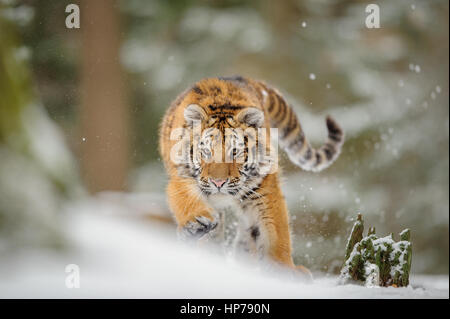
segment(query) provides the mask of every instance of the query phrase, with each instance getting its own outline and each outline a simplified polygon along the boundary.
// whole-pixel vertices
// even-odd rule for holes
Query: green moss
[[[411,266],[412,250],[410,240],[410,230],[406,229],[400,233],[400,242],[395,242],[392,234],[382,238],[378,238],[375,234],[375,228],[369,228],[368,235],[363,237],[364,226],[361,214],[359,214],[350,234],[346,249],[345,261],[341,270],[341,282],[346,282],[350,280],[360,281],[364,282],[367,286],[390,286],[394,285],[401,287],[409,285],[409,275]]]

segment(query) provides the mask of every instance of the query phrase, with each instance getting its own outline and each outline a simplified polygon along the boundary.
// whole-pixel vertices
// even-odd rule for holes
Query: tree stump
[[[356,222],[354,224],[346,246],[345,262],[342,267],[340,277],[340,282],[345,283],[352,280],[364,283],[367,287],[380,286],[385,286],[403,287],[409,285],[409,275],[411,266],[412,250],[410,239],[410,229],[405,229],[400,234],[400,241],[396,242],[391,234],[385,237],[377,238],[374,227],[370,228],[366,237],[363,237],[364,226],[361,214],[358,214]]]

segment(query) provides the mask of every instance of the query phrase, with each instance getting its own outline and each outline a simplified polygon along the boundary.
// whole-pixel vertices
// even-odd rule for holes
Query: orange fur
[[[202,130],[213,127],[222,132],[227,128],[247,128],[252,125],[248,123],[249,117],[242,113],[250,108],[260,110],[265,117],[261,126],[268,128],[272,126],[278,128],[280,141],[292,160],[302,168],[316,170],[322,169],[336,159],[343,141],[342,129],[331,118],[327,119],[329,134],[329,142],[320,149],[316,150],[311,147],[304,136],[301,126],[293,111],[278,92],[261,82],[239,77],[234,78],[211,78],[200,81],[180,95],[172,104],[165,114],[160,131],[160,150],[165,166],[170,178],[167,190],[169,205],[175,216],[180,230],[187,227],[199,223],[197,218],[204,217],[212,221],[214,217],[214,196],[223,197],[236,202],[244,211],[249,210],[255,215],[255,229],[247,237],[256,241],[261,237],[266,239],[268,247],[262,241],[259,245],[265,250],[268,257],[282,264],[293,267],[292,253],[287,206],[281,191],[278,172],[256,177],[254,181],[249,178],[248,185],[238,190],[236,195],[203,193],[199,189],[199,183],[218,180],[237,181],[242,178],[240,171],[244,168],[242,163],[202,163],[198,175],[186,176],[179,172],[180,167],[170,159],[170,151],[178,141],[169,139],[172,129],[177,128],[188,127],[185,111],[188,106],[194,104],[200,108],[194,109],[194,113],[202,118],[201,123]],[[300,265],[302,272],[309,273],[307,269]]]

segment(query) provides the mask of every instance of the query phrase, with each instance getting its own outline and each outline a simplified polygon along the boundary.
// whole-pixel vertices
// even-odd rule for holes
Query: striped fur
[[[327,117],[328,140],[322,147],[315,149],[308,143],[297,117],[278,91],[259,81],[237,76],[233,77],[203,79],[177,97],[165,114],[160,131],[160,151],[170,178],[167,191],[170,208],[174,213],[179,226],[179,234],[189,237],[201,237],[208,233],[213,232],[217,225],[216,213],[223,203],[233,206],[241,215],[237,246],[256,255],[270,259],[289,266],[294,267],[291,255],[291,244],[287,206],[281,191],[278,173],[269,171],[275,160],[269,156],[266,161],[249,162],[249,137],[245,141],[245,153],[233,148],[225,143],[221,144],[225,153],[242,154],[245,158],[244,162],[219,163],[204,161],[215,154],[214,145],[229,128],[241,129],[277,127],[281,147],[286,151],[292,161],[304,170],[319,171],[329,166],[339,155],[343,141],[343,131],[331,117]],[[179,163],[172,162],[169,154],[178,141],[170,138],[174,128],[185,130],[180,135],[188,138],[185,146],[190,149],[190,157],[187,162]],[[190,134],[188,130],[196,122],[201,123],[202,134],[198,140],[189,141]],[[194,160],[197,148],[202,157],[201,161]]]
[[[335,120],[331,116],[327,116],[326,121],[328,132],[328,139],[326,143],[318,149],[312,147],[306,138],[299,121],[293,110],[287,103],[280,93],[275,89],[271,88],[260,82],[254,82],[263,96],[263,104],[270,118],[271,126],[276,127],[280,130],[279,133],[280,145],[288,155],[292,162],[304,170],[318,172],[330,166],[336,160],[340,153],[344,140],[344,135],[342,130]]]

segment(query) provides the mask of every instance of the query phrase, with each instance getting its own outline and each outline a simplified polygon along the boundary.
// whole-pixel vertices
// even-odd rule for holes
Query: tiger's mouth
[[[231,195],[233,196],[239,193],[240,189],[239,184],[235,182],[231,182],[229,178],[225,180],[217,180],[209,178],[208,180],[204,180],[200,181],[199,187],[202,194],[207,196],[217,194]]]

